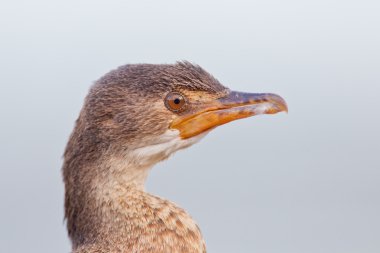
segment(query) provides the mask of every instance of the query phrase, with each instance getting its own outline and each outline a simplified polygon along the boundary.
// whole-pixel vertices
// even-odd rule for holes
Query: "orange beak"
[[[255,93],[245,93],[232,91],[226,96],[210,102],[204,105],[198,110],[179,117],[171,123],[170,128],[179,130],[181,138],[185,139],[193,137],[216,127],[238,119],[246,118],[252,116],[262,114],[273,114],[284,111],[288,112],[288,110],[285,100],[276,94],[265,93],[261,94]]]

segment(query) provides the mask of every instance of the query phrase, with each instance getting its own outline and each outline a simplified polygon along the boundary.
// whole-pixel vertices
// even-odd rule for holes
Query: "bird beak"
[[[226,96],[212,101],[202,105],[200,109],[181,116],[173,121],[170,126],[170,129],[175,129],[179,130],[181,139],[185,139],[190,138],[212,129],[216,127],[238,119],[246,118],[252,116],[262,114],[273,114],[284,111],[288,111],[287,105],[284,99],[275,94],[265,93],[260,94],[256,93],[250,93],[236,92],[232,91]]]

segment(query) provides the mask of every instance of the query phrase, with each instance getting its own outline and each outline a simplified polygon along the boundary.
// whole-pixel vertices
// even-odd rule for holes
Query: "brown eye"
[[[182,111],[185,107],[186,102],[185,97],[180,93],[176,92],[172,92],[168,94],[165,99],[165,104],[169,110],[176,112]]]

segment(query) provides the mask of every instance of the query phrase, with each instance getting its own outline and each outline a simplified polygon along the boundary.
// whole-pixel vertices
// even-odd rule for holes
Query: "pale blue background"
[[[289,105],[289,114],[255,117],[218,128],[199,144],[177,154],[171,159],[155,167],[150,175],[147,187],[149,191],[174,201],[190,212],[200,225],[210,252],[321,253],[380,253],[380,1],[325,0],[311,1],[291,0],[239,1],[115,1],[84,0],[54,1],[43,0],[25,1],[2,1],[0,5],[0,156],[0,252],[70,252],[63,219],[63,187],[60,171],[63,149],[88,89],[92,82],[111,69],[126,63],[170,63],[184,59],[198,63],[232,89],[255,92],[275,92],[285,97]]]

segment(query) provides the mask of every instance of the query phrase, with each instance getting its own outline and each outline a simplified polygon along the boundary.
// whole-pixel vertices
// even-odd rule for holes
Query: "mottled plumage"
[[[198,226],[185,211],[171,202],[144,192],[144,183],[150,169],[154,164],[167,158],[176,151],[187,147],[195,143],[214,127],[236,119],[250,116],[261,113],[273,113],[283,110],[286,106],[281,98],[272,94],[250,94],[231,92],[200,67],[186,62],[181,62],[173,65],[161,65],[143,64],[122,66],[99,79],[90,90],[70,138],[64,154],[63,174],[65,186],[65,213],[68,231],[75,253],[88,252],[169,253],[181,252],[196,253],[206,252],[205,244]],[[174,110],[165,102],[172,91],[180,100],[170,101],[173,106],[184,104],[181,110]]]

